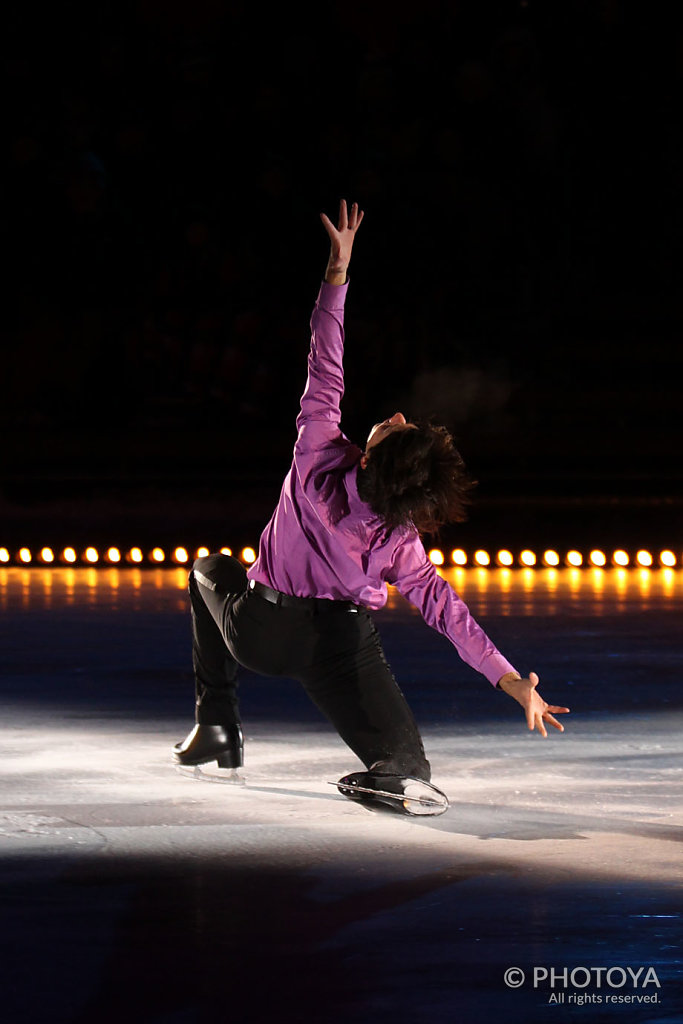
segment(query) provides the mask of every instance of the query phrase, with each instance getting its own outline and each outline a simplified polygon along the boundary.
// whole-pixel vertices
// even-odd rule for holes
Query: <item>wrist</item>
[[[340,286],[345,284],[347,280],[346,268],[340,269],[328,267],[326,271],[324,279],[326,283],[337,286]]]
[[[507,692],[507,684],[520,680],[521,676],[515,672],[507,672],[500,678],[497,684],[497,688],[501,689]]]

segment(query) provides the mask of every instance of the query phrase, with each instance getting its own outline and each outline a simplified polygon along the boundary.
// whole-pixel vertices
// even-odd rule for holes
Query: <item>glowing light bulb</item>
[[[40,556],[42,561],[48,563],[52,563],[54,560],[54,554],[52,550],[48,547],[44,547],[41,551]]]
[[[505,566],[507,567],[513,565],[513,558],[512,554],[509,550],[503,549],[498,551],[496,556],[496,560],[499,566]]]
[[[71,547],[68,547],[64,549],[62,557],[64,561],[70,564],[75,563],[77,559],[77,555],[75,549]]]
[[[229,547],[222,547],[219,552],[227,556],[232,556],[233,553],[231,548]]]
[[[451,558],[454,564],[459,566],[463,566],[467,564],[467,556],[466,552],[462,549],[456,549],[452,551]]]
[[[575,550],[569,550],[566,555],[566,561],[569,566],[577,568],[581,566],[583,562],[583,556],[579,551]]]
[[[542,558],[544,564],[548,567],[556,567],[559,565],[560,559],[558,552],[554,550],[550,549],[544,552]]]
[[[522,564],[527,567],[533,567],[536,563],[536,556],[534,552],[530,550],[526,549],[520,553],[520,560]]]
[[[176,562],[181,563],[187,563],[189,556],[187,550],[183,547],[177,547],[174,551],[173,557]]]
[[[0,562],[6,563],[10,561],[10,554],[7,548],[0,548]]]
[[[477,565],[484,567],[490,565],[490,557],[489,553],[481,549],[476,551],[474,555],[474,559]]]
[[[636,556],[636,560],[641,567],[651,567],[653,560],[651,553],[646,550],[639,550]]]
[[[590,552],[589,559],[592,565],[598,567],[603,567],[606,563],[606,558],[605,553],[597,549],[595,549]]]
[[[621,567],[627,567],[630,561],[628,553],[622,549],[618,549],[613,552],[612,559],[614,565]]]
[[[114,547],[110,547],[107,552],[107,558],[109,562],[116,563],[120,562],[121,558],[121,554],[118,548]]]
[[[20,549],[19,554],[19,558],[22,563],[26,564],[30,563],[32,559],[32,555],[30,549],[24,547]]]
[[[444,564],[444,556],[442,551],[438,549],[433,549],[429,551],[428,556],[431,562],[435,565],[440,566]]]
[[[162,548],[156,547],[152,550],[151,556],[152,560],[156,563],[162,563],[165,559],[165,553]]]
[[[255,562],[257,556],[255,550],[251,547],[242,548],[241,557],[243,561],[250,564]]]
[[[674,567],[676,564],[676,556],[672,551],[668,550],[664,550],[660,552],[659,559],[662,566],[669,567]]]
[[[92,547],[87,547],[85,553],[85,557],[87,562],[91,564],[96,563],[99,559],[99,554],[96,548]]]
[[[207,557],[210,553],[209,548],[205,547],[199,547],[196,553],[196,557],[199,558]]]
[[[129,555],[130,561],[137,564],[141,563],[143,560],[143,555],[141,550],[139,547],[135,547],[130,550]]]

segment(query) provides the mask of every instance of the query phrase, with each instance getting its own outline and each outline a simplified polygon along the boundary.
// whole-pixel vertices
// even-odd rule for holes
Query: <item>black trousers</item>
[[[319,709],[366,766],[414,776],[429,781],[430,769],[415,720],[388,666],[376,628],[367,610],[333,601],[294,607],[275,605],[247,586],[246,570],[235,558],[216,553],[195,561],[189,580],[192,613],[193,657],[196,697],[196,722],[203,724],[231,724],[240,721],[237,682],[239,664],[262,675],[284,676],[298,680]]]

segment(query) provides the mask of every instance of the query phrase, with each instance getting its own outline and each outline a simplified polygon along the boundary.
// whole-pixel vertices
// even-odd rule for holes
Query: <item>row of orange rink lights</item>
[[[683,556],[677,556],[670,548],[654,552],[643,548],[634,552],[618,549],[608,552],[598,549],[587,552],[571,549],[563,553],[552,549],[537,552],[526,548],[516,553],[506,549],[491,551],[479,549],[469,553],[463,549],[455,549],[448,554],[441,549],[433,548],[427,554],[435,566],[524,568],[545,567],[624,567],[635,566],[643,568],[658,567],[673,568],[683,564]],[[25,546],[14,552],[0,546],[0,564],[39,565],[134,565],[190,565],[195,558],[209,555],[210,549],[206,547],[191,549],[180,546],[166,550],[160,547],[145,549],[138,547],[123,549],[113,546],[100,550],[94,546],[84,548],[66,547],[56,550],[48,546],[33,550]],[[256,551],[247,545],[235,553],[244,564],[252,564],[256,559]],[[222,546],[219,552],[233,556],[233,549]]]
[[[26,546],[13,553],[6,547],[0,547],[0,564],[39,565],[46,566],[55,565],[107,565],[111,566],[124,565],[171,565],[182,566],[191,564],[195,558],[207,556],[210,552],[209,548],[188,549],[180,546],[167,550],[160,547],[145,549],[138,547],[123,549],[113,546],[100,550],[92,545],[83,549],[68,547],[58,550],[48,547],[43,547],[34,551]],[[244,564],[252,564],[256,559],[256,551],[250,547],[244,547],[236,554]],[[219,549],[222,554],[233,555],[232,548],[224,547]]]
[[[539,567],[554,568],[563,566],[577,568],[585,566],[599,568],[610,566],[623,568],[633,566],[644,568],[656,567],[673,568],[683,563],[683,559],[668,549],[655,552],[644,549],[631,552],[618,548],[609,553],[598,548],[587,552],[571,549],[563,553],[550,549],[541,552],[525,549],[515,554],[511,550],[501,549],[494,552],[479,549],[470,554],[461,548],[450,552],[450,561],[442,549],[434,548],[427,553],[433,564],[440,567],[454,566],[459,567],[471,566],[485,568],[493,567],[508,568],[516,567],[529,568]]]

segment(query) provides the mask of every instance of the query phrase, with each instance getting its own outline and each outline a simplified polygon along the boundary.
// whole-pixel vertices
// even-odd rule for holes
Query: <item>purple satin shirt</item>
[[[427,624],[451,640],[461,658],[495,685],[513,666],[503,657],[470,614],[468,608],[430,562],[415,528],[390,530],[358,495],[357,474],[362,451],[345,437],[340,428],[340,405],[343,393],[344,304],[348,287],[322,283],[311,320],[312,339],[308,361],[308,380],[301,402],[292,467],[284,481],[278,505],[260,540],[258,558],[248,572],[248,577],[289,595],[351,601],[374,610],[383,607],[387,599],[387,583],[392,585],[419,610]]]

